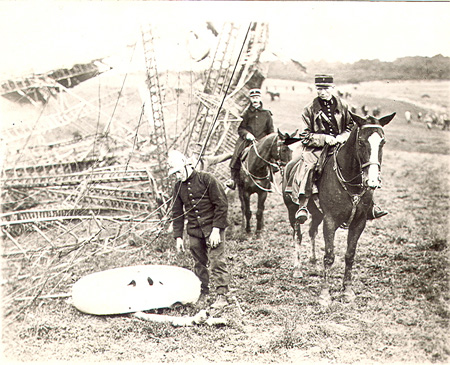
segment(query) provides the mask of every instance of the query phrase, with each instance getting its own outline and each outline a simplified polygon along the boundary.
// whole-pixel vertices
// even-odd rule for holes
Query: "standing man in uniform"
[[[201,309],[208,305],[209,297],[209,280],[211,276],[215,283],[217,296],[215,303],[210,307],[218,309],[226,306],[228,302],[226,297],[230,280],[225,257],[225,229],[228,225],[227,220],[228,203],[226,194],[221,184],[212,174],[202,171],[196,171],[186,157],[180,151],[170,151],[168,157],[169,175],[176,174],[177,180],[174,187],[172,212],[173,226],[173,235],[176,240],[177,251],[184,250],[183,234],[185,218],[187,221],[187,232],[190,243],[190,250],[194,259],[194,271],[201,282],[201,294],[196,307]],[[211,273],[207,271],[209,263]]]
[[[302,133],[300,134],[304,148],[300,157],[297,170],[294,180],[289,182],[285,192],[291,194],[293,201],[300,206],[296,214],[296,219],[302,224],[307,220],[309,213],[306,206],[310,196],[318,192],[317,188],[314,182],[314,172],[318,161],[323,149],[327,146],[333,146],[339,143],[342,144],[348,139],[353,125],[353,121],[349,112],[348,107],[339,97],[332,94],[334,86],[333,76],[320,74],[315,76],[315,86],[318,96],[309,104],[304,109],[302,115]],[[368,219],[379,218],[387,214],[387,212],[379,210],[374,204],[369,211]]]
[[[242,121],[238,128],[238,133],[239,137],[236,143],[234,152],[230,163],[231,175],[231,179],[226,182],[226,186],[231,189],[234,190],[239,179],[239,175],[241,164],[240,155],[246,147],[250,145],[253,141],[258,140],[274,132],[274,129],[271,110],[263,109],[263,105],[261,99],[261,89],[251,89],[249,92],[250,104],[242,114]]]

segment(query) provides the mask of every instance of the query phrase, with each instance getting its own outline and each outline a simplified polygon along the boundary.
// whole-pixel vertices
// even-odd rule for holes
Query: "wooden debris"
[[[210,326],[215,326],[226,325],[227,323],[226,319],[222,318],[218,318],[210,317],[206,310],[200,310],[195,316],[185,317],[180,317],[165,315],[154,314],[150,314],[142,312],[137,312],[132,314],[137,318],[142,319],[148,321],[159,323],[167,323],[171,324],[176,327],[180,327],[193,326],[196,324],[206,324]]]

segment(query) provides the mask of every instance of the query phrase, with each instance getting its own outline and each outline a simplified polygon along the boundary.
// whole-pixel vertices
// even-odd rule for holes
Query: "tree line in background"
[[[383,62],[377,59],[373,60],[360,60],[352,64],[337,62],[332,63],[324,61],[314,61],[303,64],[306,72],[300,67],[297,62],[284,63],[281,61],[268,62],[268,78],[283,79],[311,82],[315,74],[324,72],[339,75],[339,83],[356,83],[365,81],[386,80],[450,80],[450,58],[440,54],[432,57],[419,57],[421,56],[399,58],[392,62]]]

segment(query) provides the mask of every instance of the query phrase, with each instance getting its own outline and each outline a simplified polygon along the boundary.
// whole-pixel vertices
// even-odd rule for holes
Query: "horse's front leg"
[[[290,224],[293,230],[293,243],[294,247],[293,266],[293,278],[302,278],[303,276],[302,271],[300,266],[301,254],[301,247],[302,237],[301,226],[299,222],[295,218],[295,214],[299,206],[292,201],[290,194],[284,192],[283,199],[288,211],[288,215]]]
[[[335,232],[338,227],[334,219],[329,215],[325,215],[324,219],[323,228],[323,233],[325,244],[324,267],[324,272],[323,283],[319,301],[320,305],[327,306],[331,304],[331,300],[329,279],[331,275],[331,268],[335,260],[334,245]]]
[[[246,193],[247,192],[243,192],[240,196],[241,200],[241,207],[243,218],[242,223],[242,227],[245,231],[245,232],[249,233],[251,229],[250,224],[251,218],[250,199],[250,194]]]
[[[316,239],[318,232],[318,228],[323,218],[323,214],[316,208],[312,206],[309,206],[309,207],[311,214],[311,222],[309,230],[309,234],[311,245],[311,256],[310,261],[313,265],[317,263],[316,252]]]
[[[293,277],[296,278],[302,278],[303,274],[301,268],[301,243],[302,241],[301,224],[294,218],[292,223],[294,231],[294,260]],[[295,210],[293,214],[294,216],[295,214]]]
[[[262,192],[258,192],[258,199],[256,216],[257,222],[256,230],[256,234],[260,234],[264,226],[264,213],[265,203],[267,196],[267,192],[263,191]]]
[[[347,248],[345,256],[345,268],[343,284],[344,295],[347,301],[352,301],[356,298],[352,287],[352,270],[358,241],[365,227],[366,223],[366,218],[361,218],[361,219],[353,221],[349,228],[347,240]]]

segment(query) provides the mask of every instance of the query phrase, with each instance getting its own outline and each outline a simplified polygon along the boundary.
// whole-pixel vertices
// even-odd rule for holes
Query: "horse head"
[[[278,129],[277,131],[278,135],[277,150],[278,158],[280,165],[285,166],[292,158],[292,150],[289,145],[299,141],[301,139],[295,137],[298,130],[290,134],[288,133],[283,133]]]
[[[362,171],[363,181],[364,186],[374,189],[381,187],[381,180],[380,176],[381,172],[382,152],[382,148],[385,142],[385,136],[383,128],[386,125],[393,119],[396,113],[391,114],[378,119],[378,118],[369,115],[362,117],[352,113],[350,113],[357,127],[354,131],[356,158],[359,162],[360,167]]]

